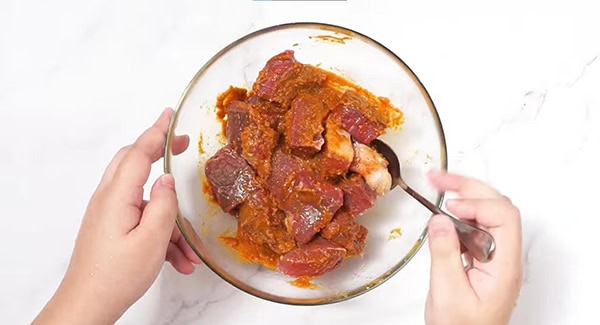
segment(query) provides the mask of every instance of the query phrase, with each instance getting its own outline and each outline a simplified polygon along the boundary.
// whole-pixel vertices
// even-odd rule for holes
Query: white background
[[[38,1],[4,0],[0,4],[0,171],[0,322],[7,324],[28,324],[53,293],[66,268],[82,214],[104,168],[117,149],[133,141],[142,130],[152,123],[165,106],[174,106],[191,77],[219,49],[247,33],[273,24],[297,21],[320,21],[348,27],[375,38],[403,58],[425,84],[438,108],[447,136],[450,170],[487,180],[511,198],[522,210],[524,229],[525,281],[513,324],[599,324],[596,299],[600,270],[597,253],[600,131],[600,26],[597,5],[590,3],[538,1],[497,2],[493,7],[480,1],[386,1],[304,2],[202,1]],[[378,324],[421,324],[428,285],[429,255],[424,249],[401,273],[370,293],[347,302],[321,307],[292,307],[267,302],[237,291],[202,266],[190,277],[179,276],[167,264],[153,288],[121,319],[121,324],[259,324],[349,321],[358,324],[376,320]],[[160,172],[158,164],[152,178]]]

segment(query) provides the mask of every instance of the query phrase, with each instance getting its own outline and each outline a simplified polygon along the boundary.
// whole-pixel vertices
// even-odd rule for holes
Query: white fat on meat
[[[354,158],[349,170],[357,173],[363,177],[370,188],[374,190],[380,197],[385,194],[390,190],[392,183],[392,178],[387,169],[388,163],[386,159],[382,155],[372,148],[366,145],[356,142],[353,144],[354,148]]]
[[[350,134],[339,126],[338,124],[334,123],[332,119],[328,119],[326,122],[325,143],[326,148],[326,152],[328,152],[332,155],[344,160],[349,164],[353,161],[354,154],[354,150]]]

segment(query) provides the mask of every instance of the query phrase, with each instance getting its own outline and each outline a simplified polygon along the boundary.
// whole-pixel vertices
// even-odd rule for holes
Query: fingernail
[[[429,223],[428,230],[430,237],[442,237],[447,236],[450,232],[453,226],[450,220],[446,216],[440,215],[436,215],[431,218]]]
[[[161,185],[167,186],[168,187],[172,189],[174,189],[174,178],[169,174],[165,174],[161,177],[160,181]]]

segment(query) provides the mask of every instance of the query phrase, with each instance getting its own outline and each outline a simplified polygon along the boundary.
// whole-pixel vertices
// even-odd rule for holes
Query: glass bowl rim
[[[447,170],[447,149],[445,136],[438,112],[427,90],[413,71],[401,58],[382,44],[368,36],[348,28],[332,24],[316,22],[293,22],[269,26],[247,34],[227,45],[213,56],[201,67],[188,84],[181,95],[174,113],[169,124],[164,153],[164,172],[169,174],[171,169],[170,161],[172,138],[178,115],[183,104],[187,98],[192,86],[212,65],[216,61],[229,51],[241,43],[254,37],[280,30],[299,28],[311,28],[325,30],[360,39],[381,51],[400,64],[419,89],[431,112],[439,135],[438,139],[440,143],[440,159],[442,170]],[[372,290],[390,279],[404,267],[413,258],[423,245],[427,237],[427,227],[425,227],[409,252],[398,263],[374,280],[355,289],[333,296],[317,298],[289,298],[267,293],[252,287],[236,279],[212,264],[211,260],[198,252],[186,233],[182,224],[182,218],[179,210],[176,219],[176,225],[184,238],[194,252],[211,271],[236,288],[253,296],[273,302],[289,305],[325,305],[340,302],[354,298]],[[440,208],[445,193],[439,193],[435,203]]]

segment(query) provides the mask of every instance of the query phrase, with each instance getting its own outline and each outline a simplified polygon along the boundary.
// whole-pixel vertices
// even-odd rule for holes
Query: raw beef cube
[[[266,182],[266,187],[273,195],[276,200],[281,206],[289,194],[289,189],[296,174],[301,171],[307,168],[306,163],[297,157],[293,155],[286,153],[281,150],[276,150],[273,154],[271,161],[271,172]]]
[[[323,227],[331,220],[330,216],[328,221],[324,214],[318,207],[318,198],[315,193],[295,193],[290,196],[286,202],[284,207],[286,214],[287,227],[293,232],[295,239],[300,245],[309,242],[319,231]]]
[[[205,165],[205,173],[209,184],[218,203],[225,212],[230,212],[235,209],[238,205],[245,201],[249,194],[257,188],[254,171],[242,157],[229,145],[219,150],[216,154],[207,161]]]
[[[281,86],[288,79],[294,76],[301,68],[301,64],[295,60],[293,51],[287,50],[271,58],[260,72],[253,86],[253,92],[261,99],[278,102],[278,100],[284,91]]]
[[[317,97],[321,98],[322,101],[327,110],[331,111],[339,104],[341,99],[341,95],[339,91],[328,87],[320,87],[317,91],[313,92]]]
[[[322,134],[323,130],[323,122],[328,112],[324,107],[320,99],[312,95],[306,93],[302,93],[295,98],[292,102],[290,110],[285,114],[285,139],[286,143],[291,150],[293,154],[303,157],[309,157],[319,152],[324,142]]]
[[[230,102],[226,108],[227,119],[226,122],[225,134],[227,138],[229,144],[231,144],[236,151],[241,152],[241,134],[244,129],[248,125],[249,117],[249,106],[247,103],[235,100]]]
[[[354,221],[354,216],[342,209],[336,215],[330,224],[327,225],[321,232],[321,236],[326,239],[345,248],[346,250],[346,257],[350,257],[360,255],[364,248],[368,231],[365,227]]]
[[[261,99],[277,103],[282,107],[288,107],[292,99],[297,95],[300,90],[322,84],[326,77],[323,73],[318,70],[308,66],[304,66],[295,60],[293,51],[287,50],[271,58],[260,72],[257,79],[253,85],[253,92]]]
[[[354,174],[353,176],[341,182],[340,186],[344,194],[344,203],[343,205],[348,212],[354,217],[360,216],[365,211],[373,206],[375,202],[377,194],[365,181],[362,176]]]
[[[258,190],[248,197],[247,201],[240,206],[238,216],[238,235],[250,241],[256,245],[266,245],[274,252],[278,254],[284,254],[295,248],[295,243],[293,235],[287,229],[284,222],[285,216],[283,212],[277,209],[274,203],[270,198],[265,190]]]
[[[303,171],[297,174],[291,189],[291,194],[284,203],[283,209],[286,213],[287,217],[286,221],[289,229],[291,229],[298,243],[303,244],[308,242],[324,227],[330,222],[336,212],[343,205],[343,193],[339,188],[328,182],[317,178],[309,172]]]
[[[341,103],[335,109],[333,113],[341,118],[342,127],[347,131],[358,141],[362,143],[368,144],[383,133],[386,125],[379,117],[380,115],[377,111],[377,106],[360,97],[355,93],[351,91],[347,91],[342,97]]]
[[[278,269],[284,274],[296,277],[305,276],[318,276],[335,268],[342,260],[346,253],[344,248],[322,238],[318,237],[311,242],[305,245],[299,247],[282,256],[278,265]]]
[[[256,171],[258,175],[264,179],[266,179],[270,173],[271,167],[271,157],[275,147],[278,143],[279,135],[276,131],[272,129],[267,125],[257,123],[253,123],[248,126],[242,131],[241,136],[242,155]]]
[[[256,95],[248,99],[248,102],[251,103],[253,110],[250,112],[254,112],[260,115],[263,120],[267,121],[268,125],[274,130],[278,130],[281,122],[283,121],[284,115],[287,112],[288,108],[282,108],[277,104],[266,101],[262,101],[257,99]]]

